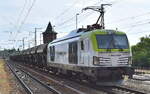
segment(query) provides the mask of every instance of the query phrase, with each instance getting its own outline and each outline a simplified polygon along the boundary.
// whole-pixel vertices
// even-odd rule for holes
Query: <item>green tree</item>
[[[133,66],[146,67],[150,67],[150,36],[145,36],[147,37],[142,37],[140,40],[140,42],[133,46],[132,47],[133,61]]]

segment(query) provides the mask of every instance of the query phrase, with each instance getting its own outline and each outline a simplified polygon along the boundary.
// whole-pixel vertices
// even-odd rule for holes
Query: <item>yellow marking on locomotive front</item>
[[[96,38],[96,35],[106,35],[110,33],[105,31],[107,30],[103,30],[97,29],[95,30],[93,30],[89,32],[87,32],[80,37],[81,39],[81,40],[85,38],[87,38],[91,39],[92,44],[93,48],[94,51],[99,52],[108,52],[107,49],[99,49],[98,46]],[[118,35],[125,35],[125,33],[124,32],[112,30],[113,32],[114,33]],[[120,49],[110,49],[111,52],[120,52]],[[121,53],[122,52],[130,52],[130,48],[128,49],[122,49]]]
[[[96,35],[101,35],[105,34],[105,35],[109,33],[104,30],[94,30],[90,32],[91,37],[90,35],[93,47],[93,49],[97,52],[107,52],[107,49],[99,49],[98,46],[96,38]],[[119,49],[110,49],[111,52],[118,52],[121,50]],[[115,32],[114,30],[114,33],[119,35],[120,34],[126,34],[123,32],[117,32],[119,31]],[[122,49],[122,52],[128,52],[131,50],[129,49]]]

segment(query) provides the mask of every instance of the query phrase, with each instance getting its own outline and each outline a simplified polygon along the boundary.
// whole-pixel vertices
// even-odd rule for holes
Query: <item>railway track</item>
[[[103,91],[107,93],[108,94],[150,94],[148,93],[147,93],[143,91],[131,88],[129,88],[125,86],[118,85],[112,86],[104,86],[94,85],[90,85],[88,84],[86,85],[97,90]]]
[[[8,66],[12,72],[21,84],[22,86],[25,90],[27,94],[42,94],[44,91],[44,94],[62,94],[60,92],[53,88],[45,84],[30,74],[22,70],[17,69],[17,68],[12,65],[8,63],[7,64]]]
[[[144,92],[129,88],[121,86],[114,86],[106,87],[94,85],[89,84],[85,83],[80,83],[79,81],[80,86],[81,84],[92,89],[94,89],[98,91],[102,92],[104,93],[92,93],[93,94],[147,94],[145,93]],[[38,78],[42,79],[40,80],[45,80],[48,85],[56,87],[57,86],[62,86],[66,88],[68,89],[66,90],[70,89],[68,90],[74,92],[72,93],[69,92],[65,93],[61,91],[62,94],[92,94],[90,93],[84,92],[81,91],[75,88],[72,87],[74,86],[67,85],[65,81],[62,79],[62,81],[59,81],[48,76],[49,75],[42,74],[34,70],[33,71],[30,67],[30,69],[26,69],[35,75],[37,76],[35,77],[39,76]],[[16,65],[19,66],[20,66],[21,69],[26,68],[28,68],[21,65]],[[49,80],[51,83],[51,81],[54,83],[49,84]]]
[[[147,94],[145,92],[134,89],[125,87],[126,86],[118,86],[120,85],[116,86],[118,85],[110,87],[111,90],[115,92],[119,92],[118,93],[120,92],[120,94],[123,94],[121,93],[126,94]]]
[[[127,88],[132,88],[144,91],[145,92],[148,94],[150,94],[150,88],[149,90],[150,86],[150,85],[149,81],[144,81],[132,79],[127,79],[124,84],[124,86],[129,87]]]
[[[38,72],[36,71],[38,70],[34,70],[30,68],[22,66],[23,65],[17,65],[19,64],[15,65],[13,66],[15,66],[21,70],[28,72],[33,75],[37,78],[44,82],[45,83],[49,86],[50,86],[57,90],[61,92],[61,94],[106,94],[100,91],[98,91],[96,92],[90,89],[83,90],[83,91],[75,88],[79,86],[73,86],[75,85],[71,86],[67,85],[63,80],[61,81],[52,77],[45,75],[47,74],[42,74]]]

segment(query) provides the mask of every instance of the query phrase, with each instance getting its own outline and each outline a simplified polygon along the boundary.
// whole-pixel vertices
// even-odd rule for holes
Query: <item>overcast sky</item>
[[[43,28],[36,31],[38,31],[37,36],[38,34],[38,44],[40,44],[40,33],[45,30],[46,27],[49,21],[51,21],[55,31],[58,32],[58,37],[61,37],[65,35],[75,28],[75,17],[76,13],[79,13],[78,18],[78,27],[82,27],[82,26],[86,27],[86,25],[95,23],[97,19],[99,13],[88,10],[83,12],[81,11],[83,7],[90,6],[94,6],[94,5],[98,6],[102,3],[110,3],[113,5],[110,7],[106,7],[105,20],[106,28],[111,29],[115,29],[117,28],[119,30],[127,33],[129,40],[131,45],[135,45],[139,41],[140,37],[145,36],[150,34],[150,0],[1,0],[0,7],[0,49],[7,48],[21,48],[22,46],[22,39],[25,38],[25,48],[28,48],[30,43],[30,47],[34,45],[34,28]]]

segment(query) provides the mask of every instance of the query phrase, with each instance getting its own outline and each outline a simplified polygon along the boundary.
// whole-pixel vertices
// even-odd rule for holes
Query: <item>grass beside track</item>
[[[18,91],[18,86],[15,80],[12,76],[5,62],[5,60],[1,59],[0,60],[0,94],[23,94],[19,89]]]
[[[3,59],[0,59],[0,94],[10,94],[10,93],[12,90],[12,88],[10,84],[10,79],[5,67],[5,63]]]

